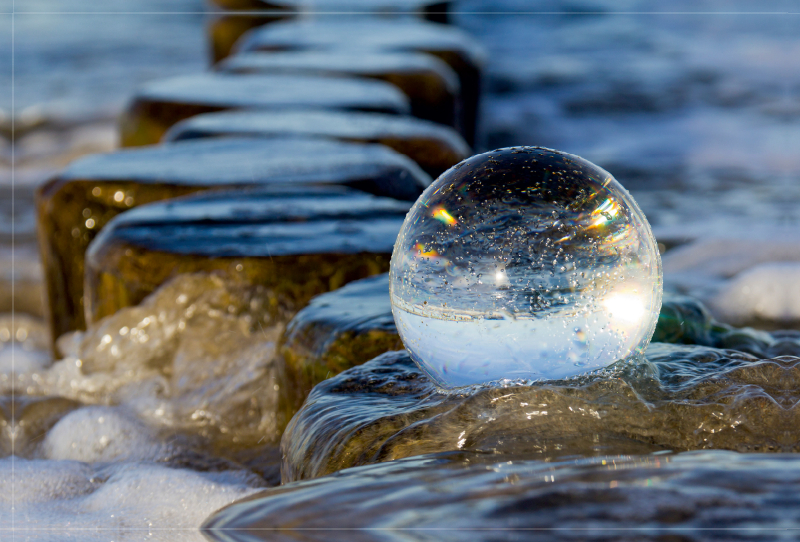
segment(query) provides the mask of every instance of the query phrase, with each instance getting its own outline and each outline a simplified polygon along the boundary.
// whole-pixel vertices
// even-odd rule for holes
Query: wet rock
[[[284,458],[282,474],[284,482],[318,477],[344,468],[427,453],[450,451],[515,454],[531,459],[549,460],[560,457],[713,449],[725,449],[746,452],[796,452],[800,447],[796,391],[800,382],[800,342],[797,336],[769,336],[772,348],[781,347],[785,353],[766,360],[743,352],[700,346],[651,343],[644,363],[624,363],[572,380],[544,382],[534,386],[477,388],[458,395],[439,392],[404,352],[389,352],[317,385],[285,431],[282,443]],[[739,340],[758,345],[764,337],[740,332]]]
[[[275,188],[256,191],[215,192],[150,204],[120,215],[111,221],[91,245],[86,255],[86,322],[94,322],[126,306],[135,305],[162,284],[181,273],[216,272],[227,275],[243,283],[263,286],[269,293],[270,322],[285,321],[317,294],[337,288],[350,281],[386,271],[396,237],[409,206],[407,202],[373,196],[341,187]]]
[[[352,540],[367,541],[462,541],[467,531],[471,541],[530,540],[534,530],[536,540],[658,541],[674,539],[719,541],[723,524],[727,537],[732,529],[740,530],[743,539],[765,541],[774,538],[773,524],[798,527],[791,490],[800,480],[798,460],[793,456],[707,451],[693,453],[571,459],[549,462],[467,453],[444,453],[355,468],[313,481],[296,483],[257,493],[214,513],[203,525],[204,535],[217,542]],[[676,537],[676,531],[691,533],[687,538]]]
[[[49,304],[49,319],[54,338],[68,331],[84,328],[83,281],[84,251],[100,229],[117,214],[140,205],[213,188],[257,186],[268,184],[321,185],[345,185],[386,196],[415,200],[431,179],[411,160],[383,146],[286,137],[269,139],[247,139],[231,138],[183,142],[87,157],[77,161],[39,189],[37,207],[40,244]]]
[[[458,133],[448,127],[413,118],[373,113],[322,111],[287,111],[279,112],[257,111],[227,111],[196,116],[180,122],[171,128],[164,137],[167,142],[198,138],[224,136],[245,136],[282,137],[287,135],[321,137],[354,142],[383,144],[412,159],[433,178],[469,156],[471,151]]]
[[[797,307],[800,296],[800,250],[796,231],[790,227],[771,227],[762,225],[749,228],[745,231],[731,230],[724,235],[705,235],[667,252],[664,257],[665,283],[674,289],[702,299],[717,318],[732,325],[755,325],[763,329],[800,327],[800,312]]]
[[[197,75],[183,76],[149,83],[139,89],[120,119],[121,146],[138,146],[158,143],[167,129],[180,120],[199,114],[229,109],[255,108],[280,109],[290,107],[355,110],[400,114],[409,112],[408,99],[393,85],[380,81],[340,77],[332,78],[308,75],[236,75],[217,73],[205,73]]]
[[[292,387],[304,392],[293,397],[302,401],[314,385],[353,366],[359,365],[385,352],[403,348],[392,316],[387,273],[354,282],[339,289],[316,297],[290,321],[282,341],[281,354],[286,363],[288,378],[293,382]],[[297,409],[302,405],[296,404],[293,409]]]
[[[266,50],[274,51],[339,49],[361,51],[412,51],[428,53],[436,56],[451,66],[460,78],[462,105],[462,132],[469,143],[474,144],[477,111],[480,92],[480,75],[485,55],[479,45],[466,34],[455,28],[411,19],[379,19],[366,17],[343,16],[305,21],[283,21],[252,30],[243,36],[237,47],[239,52]]]
[[[388,274],[383,274],[351,283],[340,289],[317,296],[290,321],[282,341],[281,352],[295,387],[308,393],[314,385],[349,368],[359,365],[383,353],[403,348],[392,316]],[[717,322],[699,301],[685,296],[665,294],[653,341],[680,344],[690,344],[739,350],[759,357],[772,357],[785,355],[799,344],[794,337],[800,333],[785,332],[781,338],[751,329],[742,330]]]
[[[350,75],[381,80],[394,84],[404,92],[410,100],[411,111],[414,116],[450,126],[458,126],[460,86],[458,77],[449,65],[439,59],[427,54],[407,52],[329,50],[325,51],[301,51],[241,53],[228,59],[219,66],[220,71],[233,73],[296,74],[309,74],[332,76]]]

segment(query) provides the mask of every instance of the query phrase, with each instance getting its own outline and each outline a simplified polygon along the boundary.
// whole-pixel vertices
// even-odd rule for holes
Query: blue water
[[[578,154],[606,168],[631,191],[653,226],[657,239],[664,244],[665,281],[668,287],[690,292],[711,290],[762,260],[800,261],[800,255],[772,244],[800,223],[800,182],[800,18],[782,13],[799,9],[795,1],[585,0],[460,0],[454,20],[489,51],[480,127],[482,149],[511,145],[542,145]],[[208,67],[207,6],[203,0],[0,0],[0,128],[6,128],[12,106],[22,126],[32,118],[53,119],[79,124],[99,118],[111,121],[141,82],[200,71]],[[168,469],[163,478],[145,472],[149,483],[139,483],[133,462],[128,475],[99,480],[109,488],[83,503],[40,491],[47,479],[62,484],[74,467],[85,484],[84,465],[71,461],[68,468],[54,463],[36,475],[16,479],[31,482],[28,501],[17,500],[19,511],[42,512],[71,520],[95,521],[91,515],[78,516],[77,510],[100,510],[113,527],[119,521],[146,519],[176,503],[175,488],[200,499],[209,510],[222,504],[201,493],[206,483],[172,479],[193,474],[192,469]],[[699,251],[704,259],[683,274],[701,285],[680,280],[671,246],[715,235],[728,237],[715,251]],[[6,177],[11,161],[10,143],[0,135],[1,234],[10,234]],[[33,244],[32,198],[23,199],[17,190],[17,233]],[[106,416],[97,418],[97,425],[83,424],[79,415],[63,427],[86,430],[73,438],[91,444]],[[37,144],[45,157],[50,147],[34,138],[25,141],[26,169],[45,168],[35,160]],[[128,516],[110,521],[105,512],[128,504]],[[169,509],[191,529],[200,519],[185,517],[181,510]],[[123,435],[122,443],[151,437],[143,431]],[[788,291],[761,298],[766,303],[786,300]],[[139,490],[141,508],[130,508],[132,490]],[[200,534],[187,529],[185,540],[200,540]],[[142,539],[145,531],[130,531],[127,539]],[[27,362],[33,368],[47,361],[32,357]],[[164,480],[148,493],[153,478]],[[743,249],[739,241],[746,234],[750,242]],[[755,476],[748,487],[763,487]],[[248,490],[248,484],[237,482],[238,491]],[[541,13],[522,13],[534,5]],[[6,252],[0,252],[0,264],[6,264]],[[22,255],[17,246],[17,270]],[[754,249],[765,249],[756,259]],[[17,364],[25,361],[19,350]]]
[[[138,0],[134,2],[119,0],[96,2],[84,0],[16,0],[14,7],[14,28],[13,81],[15,109],[18,113],[34,106],[70,117],[106,115],[116,112],[124,103],[135,86],[146,81],[176,74],[198,72],[206,66],[205,14],[199,13],[208,9],[202,0]],[[11,106],[12,71],[11,62],[11,15],[4,14],[0,18],[4,27],[0,34],[0,106],[8,111]],[[11,13],[11,0],[5,0],[0,6],[0,12]]]

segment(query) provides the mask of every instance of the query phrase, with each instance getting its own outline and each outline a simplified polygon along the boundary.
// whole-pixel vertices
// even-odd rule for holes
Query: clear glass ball
[[[419,197],[403,224],[392,255],[390,286],[394,319],[405,346],[416,363],[441,388],[449,389],[485,383],[561,379],[597,369],[643,352],[652,337],[660,309],[663,289],[660,255],[648,221],[628,192],[606,171],[578,156],[538,147],[517,147],[496,150],[469,158],[444,173]]]

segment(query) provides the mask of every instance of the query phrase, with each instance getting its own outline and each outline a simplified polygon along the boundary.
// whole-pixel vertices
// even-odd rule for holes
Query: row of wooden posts
[[[136,304],[162,284],[181,273],[214,272],[243,283],[258,285],[271,292],[269,318],[285,320],[316,295],[339,287],[349,281],[387,271],[393,244],[408,208],[436,175],[470,155],[475,141],[483,52],[471,37],[444,22],[448,4],[429,0],[353,0],[359,11],[297,14],[292,0],[218,0],[224,7],[267,10],[222,13],[208,26],[216,61],[208,72],[151,82],[136,91],[120,120],[120,140],[125,150],[80,158],[39,189],[37,196],[38,228],[47,289],[47,307],[54,345],[63,333],[80,330],[123,307]]]

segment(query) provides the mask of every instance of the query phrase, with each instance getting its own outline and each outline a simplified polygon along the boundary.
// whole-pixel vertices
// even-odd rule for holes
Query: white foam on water
[[[41,542],[47,541],[122,542],[135,540],[200,542],[205,540],[197,529],[209,514],[235,500],[243,498],[257,491],[258,478],[244,471],[233,471],[206,473],[145,463],[90,464],[74,461],[28,460],[17,458],[0,459],[0,486],[5,489],[0,494],[0,532],[11,534],[13,512],[14,539]]]
[[[45,436],[41,446],[42,454],[49,459],[91,462],[136,461],[166,459],[172,449],[164,443],[158,442],[152,430],[119,407],[101,406],[89,406],[72,411],[56,423]]]
[[[726,321],[734,324],[743,323],[756,319],[782,323],[790,323],[800,321],[800,262],[780,262],[759,265],[740,274],[723,285],[718,294],[708,301],[711,310]]]
[[[737,325],[745,324],[757,320],[767,320],[779,325],[800,320],[800,236],[790,228],[761,226],[749,229],[731,228],[728,236],[716,235],[702,236],[687,244],[668,251],[662,257],[665,287],[702,299],[718,320]]]
[[[778,261],[800,261],[800,235],[786,228],[763,228],[751,233],[735,231],[726,236],[713,236],[701,237],[695,241],[667,252],[662,260],[665,273],[699,273],[721,278],[729,278],[760,264]]]
[[[162,287],[139,306],[126,308],[92,326],[86,331],[63,337],[59,342],[60,349],[68,353],[65,358],[49,365],[44,352],[42,363],[16,353],[13,379],[0,378],[0,392],[10,394],[12,385],[17,393],[70,398],[87,404],[123,406],[129,414],[113,414],[122,432],[112,437],[122,442],[136,442],[141,428],[132,429],[136,418],[154,429],[202,431],[211,426],[238,442],[275,439],[278,383],[279,376],[274,356],[276,342],[283,325],[253,325],[261,313],[252,309],[256,302],[237,294],[234,287],[215,277],[187,274]],[[52,447],[54,458],[91,461],[112,460],[114,453],[126,453],[127,443],[104,451],[112,456],[95,457],[99,444],[91,439],[112,436],[97,420],[105,415],[99,411],[86,414],[82,410],[59,422],[75,425],[74,433],[84,440],[67,450]],[[150,452],[129,452],[139,459],[155,457]],[[0,350],[0,364],[5,362]]]
[[[48,352],[33,350],[27,350],[17,345],[14,349],[10,346],[0,347],[0,373],[8,375],[12,372],[12,367],[15,372],[32,372],[44,369],[51,363],[52,359]]]
[[[48,332],[45,323],[37,318],[24,314],[18,313],[12,317],[11,313],[0,313],[0,374],[6,376],[11,374],[12,369],[18,372],[31,372],[44,369],[51,364],[52,358],[47,348]]]

